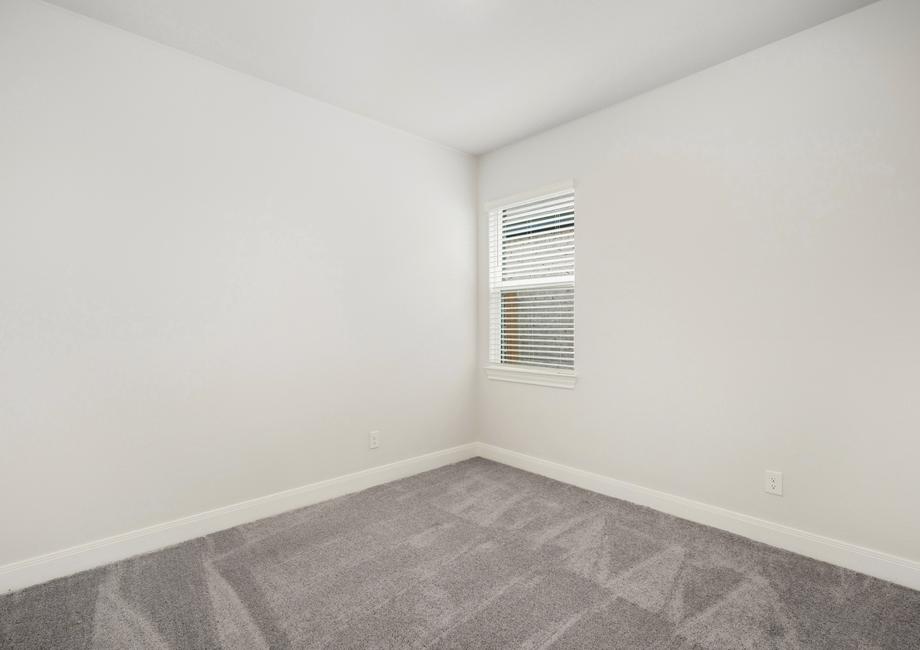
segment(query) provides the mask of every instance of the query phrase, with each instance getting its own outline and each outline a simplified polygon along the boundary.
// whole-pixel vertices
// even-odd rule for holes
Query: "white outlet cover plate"
[[[777,471],[765,470],[765,480],[764,489],[768,493],[782,496],[783,490],[783,481],[782,472]]]

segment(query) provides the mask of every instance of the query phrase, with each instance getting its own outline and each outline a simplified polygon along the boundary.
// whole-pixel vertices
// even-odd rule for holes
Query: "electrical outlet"
[[[369,448],[374,449],[378,448],[380,443],[380,431],[371,431],[369,435]]]
[[[783,491],[782,472],[766,470],[765,475],[765,492],[772,494],[782,496]]]

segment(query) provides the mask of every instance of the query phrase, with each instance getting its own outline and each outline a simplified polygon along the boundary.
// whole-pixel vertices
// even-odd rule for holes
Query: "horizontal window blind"
[[[569,189],[492,210],[489,215],[490,301],[490,363],[549,369],[574,370],[575,199],[573,189]]]

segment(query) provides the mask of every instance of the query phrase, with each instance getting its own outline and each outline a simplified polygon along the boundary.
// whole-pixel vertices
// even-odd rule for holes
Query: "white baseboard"
[[[476,455],[476,443],[470,443],[279,492],[192,515],[0,566],[0,594],[152,551],[241,524],[278,514],[470,458]]]
[[[609,496],[646,506],[682,518],[737,534],[761,542],[915,589],[920,590],[920,562],[900,557],[598,474],[484,443],[470,443],[272,494],[0,566],[0,594],[155,550],[201,536],[453,463],[479,456]]]
[[[723,530],[760,542],[918,590],[920,590],[920,562],[915,561],[722,508],[528,455],[485,443],[476,443],[478,456],[609,496],[652,508],[681,518]]]

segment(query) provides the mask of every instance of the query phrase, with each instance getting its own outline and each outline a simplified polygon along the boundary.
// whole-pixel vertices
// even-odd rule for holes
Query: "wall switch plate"
[[[380,431],[371,431],[369,435],[369,449],[375,449],[379,447],[380,439]]]
[[[781,496],[783,492],[782,472],[766,470],[765,475],[765,491],[768,493]]]

